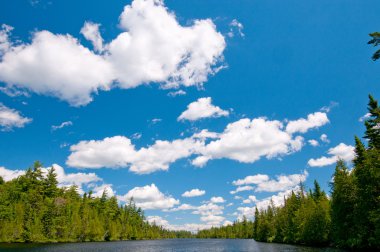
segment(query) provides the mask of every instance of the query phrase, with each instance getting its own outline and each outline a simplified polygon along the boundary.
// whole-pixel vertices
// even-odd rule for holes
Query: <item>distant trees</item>
[[[248,220],[244,217],[243,220],[234,222],[232,225],[225,226],[219,227],[214,227],[210,229],[204,230],[200,230],[196,236],[198,238],[213,238],[236,239],[252,239],[253,237],[253,231],[254,226],[253,222]]]
[[[124,206],[119,206],[116,197],[108,197],[106,190],[100,199],[93,197],[91,192],[79,196],[76,185],[66,188],[59,188],[54,167],[44,176],[41,170],[41,163],[36,162],[33,167],[29,168],[24,175],[10,181],[6,182],[0,177],[0,242],[60,242],[83,241],[103,241],[137,239],[154,239],[184,237],[193,236],[190,232],[183,231],[177,232],[166,230],[159,226],[149,224],[145,219],[143,211],[135,206],[133,201]]]
[[[370,94],[368,108],[369,116],[365,122],[366,129],[364,138],[368,140],[367,146],[357,137],[355,137],[355,156],[352,169],[348,168],[342,160],[338,160],[331,184],[331,198],[329,199],[325,192],[321,188],[317,181],[314,181],[314,188],[306,193],[301,183],[299,192],[292,192],[284,201],[284,206],[275,207],[272,202],[266,209],[255,209],[254,222],[250,222],[245,219],[241,222],[236,222],[231,226],[216,228],[200,231],[197,237],[204,238],[249,238],[253,237],[256,241],[314,245],[328,245],[356,249],[380,249],[380,108],[377,102]],[[249,224],[244,226],[252,229],[243,232],[244,222]]]

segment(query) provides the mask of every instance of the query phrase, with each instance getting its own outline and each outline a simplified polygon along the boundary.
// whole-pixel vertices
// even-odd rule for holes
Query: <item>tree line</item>
[[[118,205],[116,197],[108,197],[106,190],[101,197],[93,197],[92,192],[80,195],[76,185],[66,188],[59,188],[57,178],[53,166],[45,176],[41,170],[41,163],[36,162],[33,167],[29,168],[24,175],[10,181],[6,182],[0,177],[0,242],[66,242],[89,241],[101,241],[147,239],[177,238],[191,236],[191,232],[183,231],[169,231],[157,225],[148,223],[145,219],[143,211],[134,204],[133,200],[123,206]]]
[[[357,137],[355,137],[355,157],[353,161],[353,166],[350,170],[342,160],[338,161],[330,184],[331,192],[330,197],[323,191],[317,181],[314,181],[314,188],[306,192],[301,182],[299,191],[291,193],[285,200],[282,206],[276,207],[272,201],[266,209],[255,209],[254,222],[244,219],[236,222],[231,226],[216,228],[200,231],[198,236],[202,238],[253,238],[258,241],[296,244],[315,245],[319,246],[330,245],[338,247],[358,249],[359,248],[380,249],[380,108],[377,102],[370,94],[368,108],[369,116],[365,122],[366,131],[364,137],[367,141],[367,146]]]

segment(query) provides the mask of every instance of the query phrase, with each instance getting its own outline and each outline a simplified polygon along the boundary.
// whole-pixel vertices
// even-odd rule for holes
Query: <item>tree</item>
[[[373,44],[373,46],[377,47],[380,43],[380,34],[379,32],[375,32],[368,35],[372,37],[372,39],[367,43],[369,44]],[[380,49],[378,50],[373,54],[372,59],[375,61],[379,59],[380,57]]]

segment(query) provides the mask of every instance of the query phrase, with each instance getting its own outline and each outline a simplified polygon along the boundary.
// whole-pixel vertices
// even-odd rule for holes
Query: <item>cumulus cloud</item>
[[[66,173],[63,167],[57,164],[53,164],[51,167],[41,168],[43,175],[46,175],[50,169],[54,168],[55,172],[57,176],[58,186],[61,187],[68,187],[72,185],[77,185],[80,193],[83,193],[83,187],[86,186],[92,187],[96,190],[93,190],[95,193],[99,191],[101,186],[109,188],[110,192],[113,191],[110,184],[103,185],[103,184],[100,185],[96,183],[102,183],[103,180],[94,173]],[[25,170],[11,170],[4,167],[0,167],[0,176],[6,181],[11,180],[25,174]],[[93,195],[97,197],[97,194]],[[102,190],[100,194],[101,197]]]
[[[90,22],[85,22],[85,23],[80,32],[85,38],[91,42],[95,50],[100,52],[103,51],[103,39],[99,31],[100,24],[98,24]]]
[[[308,115],[307,119],[302,118],[294,121],[290,121],[287,125],[286,127],[286,131],[292,134],[297,133],[297,132],[304,133],[313,128],[317,128],[329,123],[329,120],[326,113],[322,112],[316,112]]]
[[[184,192],[182,195],[182,197],[195,197],[204,195],[206,193],[205,190],[193,189],[192,190]]]
[[[218,196],[219,197],[212,197],[210,200],[210,202],[215,203],[224,203],[225,201],[226,200],[222,197]]]
[[[243,32],[244,27],[242,23],[240,23],[237,19],[233,19],[229,24],[230,28],[229,32],[226,34],[231,38],[235,36],[235,33],[242,37],[245,37],[245,34]]]
[[[225,110],[223,110],[219,107],[212,104],[212,100],[211,97],[203,97],[205,98],[200,98],[196,101],[191,103],[187,106],[187,108],[178,118],[179,122],[180,120],[184,120],[195,121],[204,118],[215,117],[228,116],[229,112]]]
[[[189,231],[195,233],[199,230],[208,229],[212,227],[212,225],[208,224],[191,223],[181,224],[179,225],[171,224],[165,219],[160,216],[147,216],[147,221],[152,224],[155,224],[169,230],[178,231],[184,230]]]
[[[315,159],[313,159],[313,158],[308,161],[308,165],[312,167],[321,167],[331,165],[335,163],[340,159],[341,159],[347,162],[351,162],[354,159],[355,155],[355,150],[354,146],[343,144],[345,143],[340,143],[340,144],[334,147],[329,149],[327,153],[330,155],[329,157],[323,156],[319,158]]]
[[[285,156],[300,150],[303,146],[304,138],[301,136],[294,136],[285,130],[282,122],[275,120],[269,120],[265,118],[258,118],[252,119],[244,118],[232,123],[228,124],[222,133],[211,132],[207,130],[203,130],[194,134],[189,137],[170,141],[162,140],[156,140],[152,145],[136,149],[129,138],[122,136],[107,137],[102,140],[96,140],[82,141],[70,147],[71,153],[66,162],[70,167],[85,168],[128,168],[133,172],[140,174],[145,174],[161,170],[167,171],[170,165],[179,159],[194,157],[191,162],[195,166],[201,167],[207,164],[208,160],[226,158],[246,163],[252,163],[264,157],[268,159]]]
[[[25,174],[25,171],[23,170],[11,170],[0,166],[0,178],[1,176],[4,180],[5,181],[9,181],[18,177]]]
[[[169,195],[165,195],[165,194],[161,192],[155,184],[150,184],[152,185],[148,185],[141,187],[136,187],[132,189],[124,195],[118,197],[119,201],[128,202],[132,197],[137,206],[145,210],[148,209],[168,209],[174,206],[179,204],[179,200],[176,199]]]
[[[319,142],[318,141],[314,139],[310,139],[309,141],[308,139],[308,143],[312,146],[315,147],[319,145]]]
[[[258,201],[256,197],[257,196],[251,195],[246,199],[242,201],[244,202],[242,203],[247,204],[256,203]]]
[[[129,167],[130,171],[140,174],[145,174],[160,170],[169,170],[169,165],[179,159],[184,158],[189,156],[201,145],[201,141],[191,138],[179,139],[171,142],[167,141],[158,140],[152,145],[146,148],[141,148],[137,151],[129,138],[121,136],[116,136],[97,141],[93,140],[89,141],[82,141],[77,144],[70,147],[71,153],[67,160],[67,164],[70,166],[80,168],[96,168],[109,167],[114,168]]]
[[[325,143],[329,143],[331,141],[327,138],[329,137],[325,134],[323,134],[320,136],[320,140]]]
[[[65,127],[71,126],[73,125],[72,121],[65,121],[58,125],[52,125],[51,129],[54,131],[60,129],[64,128]]]
[[[176,91],[172,91],[168,93],[168,96],[173,97],[179,96],[186,95],[186,92],[183,90],[178,90]]]
[[[0,127],[1,131],[8,131],[13,129],[14,128],[21,128],[32,121],[32,119],[25,117],[22,116],[19,111],[7,107],[1,103],[0,104]]]
[[[181,86],[200,86],[207,81],[209,75],[215,74],[220,68],[218,64],[223,61],[223,52],[226,46],[224,38],[216,29],[215,25],[210,19],[196,20],[189,26],[181,26],[177,21],[174,13],[170,12],[161,0],[134,0],[130,5],[126,5],[119,18],[121,31],[116,37],[105,45],[99,31],[100,24],[86,22],[81,30],[82,35],[93,44],[94,52],[81,44],[78,39],[68,34],[55,34],[46,30],[34,32],[30,43],[22,42],[14,45],[9,39],[11,28],[3,25],[0,34],[0,45],[2,57],[0,64],[0,80],[6,83],[8,87],[16,87],[40,94],[53,96],[68,102],[74,106],[86,105],[93,100],[92,96],[102,90],[109,90],[115,87],[126,89],[149,83],[160,83],[163,88],[177,88]]]
[[[235,194],[239,192],[245,191],[249,191],[254,189],[254,187],[250,186],[238,186],[235,190],[231,191],[230,190],[230,194]]]
[[[254,192],[271,192],[284,191],[297,186],[300,182],[304,182],[308,176],[308,172],[305,170],[303,173],[299,174],[284,175],[280,175],[276,176],[276,179],[270,179],[269,175],[259,174],[245,177],[244,179],[240,179],[232,182],[232,184],[237,186],[244,185],[255,185]]]

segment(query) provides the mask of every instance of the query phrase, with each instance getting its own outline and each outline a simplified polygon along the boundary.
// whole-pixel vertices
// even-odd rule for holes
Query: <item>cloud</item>
[[[280,175],[276,176],[276,179],[270,179],[268,175],[259,174],[252,176],[248,176],[243,179],[240,179],[232,182],[233,185],[248,185],[250,184],[255,185],[254,192],[271,192],[284,191],[297,186],[300,182],[304,182],[308,176],[308,172],[305,170],[303,173],[299,174],[284,175]]]
[[[161,170],[168,170],[170,164],[179,159],[190,156],[202,143],[198,140],[191,138],[180,139],[169,142],[167,141],[158,140],[152,145],[146,148],[141,148],[137,151],[129,138],[121,136],[116,136],[97,141],[93,140],[87,141],[82,141],[77,144],[70,147],[71,153],[66,162],[70,167],[85,168],[100,168],[105,167],[118,168],[129,167],[129,170],[138,174],[146,174]]]
[[[203,97],[205,98],[200,98],[196,101],[191,103],[188,105],[186,110],[178,117],[178,121],[184,120],[195,121],[204,118],[216,117],[227,116],[229,115],[229,111],[223,110],[220,107],[212,105],[212,101],[211,97]]]
[[[183,90],[179,90],[177,91],[173,91],[168,93],[168,96],[173,97],[179,96],[186,95],[186,92]]]
[[[237,19],[233,19],[230,23],[229,25],[230,27],[230,31],[226,34],[231,38],[235,36],[235,33],[242,37],[245,37],[245,34],[243,32],[244,27],[242,23],[240,23]]]
[[[204,195],[206,192],[203,190],[196,189],[192,189],[192,190],[184,192],[182,195],[182,197],[195,197]]]
[[[200,163],[199,157],[193,164],[195,165],[199,164],[204,165],[208,160],[213,159],[227,158],[245,163],[252,163],[263,157],[270,159],[276,157],[290,154],[301,149],[303,144],[303,138],[299,136],[293,138],[291,134],[283,130],[283,124],[279,121],[271,121],[264,118],[251,119],[245,118],[232,123],[228,124],[223,133],[220,133],[218,139],[212,141],[199,151],[204,156]]]
[[[367,119],[371,117],[371,113],[366,113],[366,114],[359,118],[359,122],[363,122]]]
[[[177,200],[170,195],[166,195],[159,191],[159,190],[155,184],[150,184],[152,185],[148,185],[141,187],[136,187],[130,190],[129,192],[122,196],[118,196],[119,201],[128,202],[132,197],[137,206],[145,210],[150,209],[168,209],[174,206],[179,204],[179,200]]]
[[[165,219],[160,216],[147,216],[147,221],[152,224],[154,223],[159,226],[161,226],[166,229],[175,231],[179,231],[184,230],[189,231],[195,233],[199,230],[208,229],[212,227],[213,226],[208,224],[188,223],[179,225],[171,224]]]
[[[340,143],[340,144],[334,147],[329,149],[327,153],[330,155],[329,157],[323,156],[317,159],[313,159],[313,158],[308,161],[308,165],[312,167],[321,167],[331,165],[335,163],[340,159],[341,159],[347,162],[351,162],[354,159],[355,155],[355,150],[354,146],[343,144],[345,143]]]
[[[85,22],[85,23],[80,32],[85,38],[91,42],[95,50],[99,52],[103,51],[103,39],[99,31],[100,24],[98,24],[90,22]]]
[[[205,222],[210,225],[217,226],[221,225],[221,223],[226,219],[222,216],[214,215],[207,215],[205,216],[201,216],[201,221]]]
[[[80,193],[83,193],[83,186],[90,186],[92,185],[94,189],[99,189],[99,190],[92,190],[96,192],[100,190],[99,186],[105,186],[109,187],[111,192],[113,192],[110,184],[102,185],[95,184],[104,181],[94,173],[66,173],[63,167],[57,164],[53,164],[52,166],[45,168],[41,168],[43,175],[46,175],[51,168],[54,167],[57,176],[58,186],[61,187],[69,187],[72,185],[77,185]],[[0,176],[6,181],[11,180],[25,174],[25,170],[11,170],[4,167],[0,167]],[[97,196],[96,194],[93,196]]]
[[[254,187],[250,186],[238,186],[235,190],[231,191],[230,190],[230,194],[235,194],[239,192],[245,191],[249,191],[254,189]]]
[[[5,53],[11,48],[12,44],[9,38],[11,32],[14,28],[11,26],[4,24],[1,25],[0,34],[0,56],[1,56]]]
[[[313,139],[309,140],[308,139],[308,143],[312,146],[315,147],[319,145],[319,142],[317,140]]]
[[[254,195],[250,195],[248,198],[248,199],[243,200],[243,203],[246,204],[256,203],[258,201],[256,197]]]
[[[250,184],[258,184],[269,180],[269,176],[264,174],[258,174],[256,175],[248,176],[243,179],[239,179],[235,181],[232,182],[232,184],[238,186]]]
[[[1,131],[8,131],[13,129],[14,128],[21,128],[32,121],[32,119],[25,117],[22,116],[19,111],[7,107],[0,103],[0,127]]]
[[[327,138],[329,137],[325,134],[323,134],[320,136],[320,140],[325,143],[329,143],[331,141]]]
[[[112,65],[101,56],[95,54],[80,44],[77,39],[69,35],[56,35],[48,31],[34,32],[31,44],[22,44],[14,46],[3,55],[0,65],[0,80],[8,84],[8,87],[16,87],[37,93],[56,97],[69,103],[74,106],[84,105],[92,101],[91,93],[95,93],[99,90],[109,90],[113,79],[113,72]]]
[[[146,174],[161,170],[167,171],[170,165],[180,159],[194,157],[191,162],[195,166],[201,167],[207,164],[209,160],[226,158],[245,163],[252,163],[264,157],[268,159],[289,155],[300,150],[303,146],[304,138],[301,136],[294,136],[286,131],[282,122],[275,120],[272,121],[265,118],[258,118],[252,119],[244,118],[232,123],[228,124],[222,133],[211,132],[207,130],[200,131],[187,138],[177,139],[171,141],[161,140],[156,140],[152,145],[136,149],[129,138],[122,136],[107,137],[101,140],[96,140],[82,141],[70,147],[71,153],[67,159],[66,164],[72,167],[81,168],[127,168],[131,171],[138,174]]]
[[[215,25],[210,19],[196,20],[189,26],[181,26],[177,21],[174,13],[169,11],[164,5],[163,1],[155,0],[134,0],[130,5],[126,5],[119,18],[119,27],[121,31],[116,37],[105,45],[99,31],[100,24],[86,22],[80,32],[93,44],[94,52],[81,44],[78,39],[68,34],[55,34],[46,30],[34,32],[30,43],[23,42],[13,45],[9,38],[9,29],[3,26],[0,37],[5,41],[1,43],[3,55],[0,65],[0,80],[10,87],[16,87],[44,95],[54,96],[75,106],[85,105],[92,101],[93,95],[102,90],[109,90],[113,88],[127,89],[150,83],[159,83],[164,88],[177,88],[181,86],[202,86],[209,76],[215,74],[221,69],[218,65],[223,62],[223,52],[226,46],[224,38],[216,29]]]
[[[329,120],[326,113],[320,112],[316,112],[308,115],[307,119],[302,118],[294,121],[290,121],[287,125],[286,127],[286,131],[292,134],[297,133],[297,132],[304,133],[313,128],[317,128],[329,123]]]
[[[210,200],[210,202],[215,203],[224,203],[225,201],[226,200],[222,197],[218,196],[219,197],[212,197]]]
[[[50,128],[54,131],[58,129],[61,129],[65,127],[71,126],[73,125],[72,121],[66,121],[64,122],[63,122],[59,125],[54,125]]]
[[[25,171],[23,170],[14,170],[6,169],[5,167],[1,167],[0,165],[0,178],[1,176],[4,180],[5,181],[9,181],[18,177],[25,174]]]

